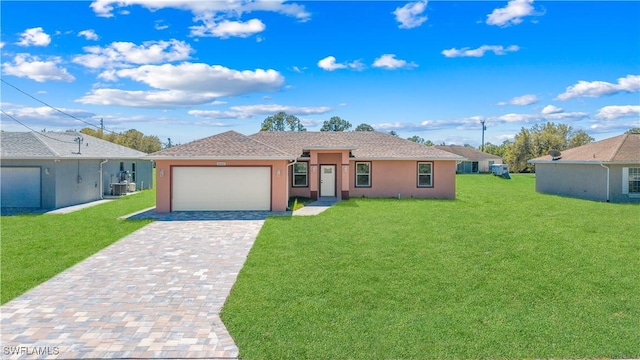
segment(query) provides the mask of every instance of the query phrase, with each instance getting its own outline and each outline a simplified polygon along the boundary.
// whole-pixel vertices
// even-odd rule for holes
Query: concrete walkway
[[[219,317],[219,313],[264,221],[260,220],[222,220],[218,221],[157,221],[133,233],[82,262],[1,307],[0,332],[4,358],[59,358],[63,359],[106,358],[238,358],[238,349]]]
[[[310,203],[306,205],[302,208],[293,212],[292,215],[295,216],[310,216],[317,215],[323,212],[340,201],[342,201],[337,198],[331,197],[321,198],[314,202]]]

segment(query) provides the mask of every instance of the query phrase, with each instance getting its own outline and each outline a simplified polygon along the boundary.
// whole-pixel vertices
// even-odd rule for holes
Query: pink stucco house
[[[156,161],[156,212],[211,210],[260,210],[285,211],[290,197],[297,196],[315,199],[327,197],[346,199],[350,197],[455,198],[455,185],[456,163],[465,158],[436,148],[422,145],[380,132],[262,132],[249,136],[232,131],[223,133],[151,154],[147,157]]]

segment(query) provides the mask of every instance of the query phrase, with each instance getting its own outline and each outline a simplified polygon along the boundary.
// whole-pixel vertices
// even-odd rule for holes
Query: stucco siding
[[[118,182],[118,175],[120,171],[120,163],[123,162],[123,169],[126,171],[132,172],[135,164],[135,181],[130,178],[130,182],[136,182],[136,190],[144,190],[153,188],[153,171],[152,162],[147,160],[110,160],[103,165],[103,182],[102,186],[103,190],[103,194],[107,195],[111,194],[111,183]]]
[[[557,164],[536,164],[536,191],[542,193],[573,197],[599,201],[607,201],[607,170],[599,165],[579,164]]]
[[[355,187],[355,161],[350,161],[350,169],[352,169],[349,180],[350,182],[350,197],[395,197],[408,198],[412,197],[419,198],[455,198],[455,183],[456,161],[433,161],[433,169],[432,173],[433,179],[433,187],[417,187],[417,169],[418,161],[371,161],[371,187]]]
[[[64,207],[88,202],[100,199],[99,160],[61,160],[56,163],[55,184],[55,191],[56,195],[55,208]]]

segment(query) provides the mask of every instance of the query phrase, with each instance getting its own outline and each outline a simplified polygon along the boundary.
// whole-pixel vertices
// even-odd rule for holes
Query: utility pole
[[[168,138],[167,148],[171,148],[172,147],[171,138]]]
[[[480,121],[482,126],[482,137],[481,150],[483,153],[484,149],[484,143],[485,145],[484,138],[484,133],[486,129],[485,122],[484,118],[483,120]]]
[[[100,120],[100,125],[99,138],[102,138],[104,133],[104,125],[102,117]]]

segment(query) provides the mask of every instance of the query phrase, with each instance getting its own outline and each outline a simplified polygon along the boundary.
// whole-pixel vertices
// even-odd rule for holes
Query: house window
[[[136,182],[136,164],[134,163],[132,163],[131,168],[132,168],[131,175],[131,182]]]
[[[293,165],[293,173],[292,186],[297,187],[304,187],[308,186],[308,162],[298,162]]]
[[[477,161],[473,161],[475,162],[472,162],[472,173],[478,173],[479,167],[479,163]]]
[[[640,194],[640,168],[628,168],[628,190],[629,194]]]
[[[432,169],[433,165],[431,162],[419,162],[417,172],[417,187],[432,187],[433,185]]]
[[[371,162],[356,162],[356,187],[371,187]]]

